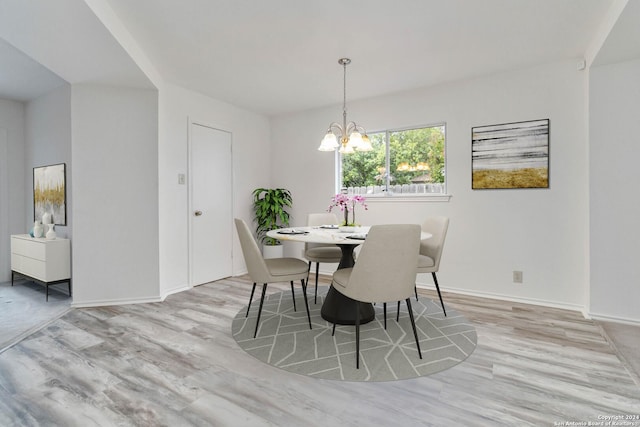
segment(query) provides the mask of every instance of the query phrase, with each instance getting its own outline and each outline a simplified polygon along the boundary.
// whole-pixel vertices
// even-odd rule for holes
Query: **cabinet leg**
[[[14,284],[14,276],[15,272],[13,270],[11,273],[11,286],[15,285]]]

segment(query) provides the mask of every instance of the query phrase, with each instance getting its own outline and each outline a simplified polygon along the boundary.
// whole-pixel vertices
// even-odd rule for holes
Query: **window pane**
[[[342,155],[342,186],[347,188],[351,194],[372,194],[374,186],[386,186],[385,167],[385,154],[386,150],[385,133],[368,134],[374,150],[366,152],[357,152],[350,154]]]
[[[445,193],[445,124],[429,127],[379,133],[369,135],[374,149],[370,152],[342,155],[342,188],[346,187],[349,194],[377,194],[386,192],[390,195]],[[387,161],[387,145],[389,154],[389,174],[386,169]]]
[[[390,147],[390,165],[394,177],[392,191],[396,193],[424,193],[443,192],[443,185],[433,185],[444,183],[444,126],[406,130],[390,133],[389,139]]]

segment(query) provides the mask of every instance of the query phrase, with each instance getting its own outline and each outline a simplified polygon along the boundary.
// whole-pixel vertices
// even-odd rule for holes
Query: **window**
[[[446,193],[445,164],[445,145],[446,125],[444,123],[425,127],[387,131],[368,134],[374,150],[367,152],[357,152],[341,156],[341,162],[338,171],[340,188],[350,194],[357,194],[397,196],[440,194]]]

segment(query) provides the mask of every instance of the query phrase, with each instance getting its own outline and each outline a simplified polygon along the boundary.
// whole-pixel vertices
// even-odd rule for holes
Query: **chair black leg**
[[[397,306],[397,316],[396,321],[399,322],[400,306],[400,301],[398,301]]]
[[[360,303],[356,300],[356,314],[355,318],[356,336],[356,368],[359,369],[359,360],[360,328],[360,312],[359,307]]]
[[[319,264],[320,263],[316,262],[315,281],[315,289],[314,304],[318,303],[317,302],[318,283],[319,265]]]
[[[249,312],[251,305],[254,294],[254,293],[256,286],[256,282],[254,282],[253,285],[249,302],[247,310],[245,317],[248,317]]]
[[[310,316],[310,312],[307,297],[307,281],[306,284],[304,279],[301,279],[301,284],[302,284],[304,300],[306,308],[310,329],[312,329],[311,321]]]
[[[384,328],[386,331],[387,327],[387,302],[383,303],[384,322]]]
[[[438,283],[437,279],[436,274],[435,272],[432,272],[432,275],[437,291],[445,317],[447,316],[446,311],[441,294]]]
[[[333,337],[335,334],[336,323],[333,323],[332,334]]]
[[[266,291],[267,285],[268,284],[264,282],[262,290],[262,294],[260,302],[259,310],[257,318],[256,325],[254,333],[254,338],[256,337],[259,325],[260,318]]]
[[[292,295],[294,310],[294,312],[297,311],[296,306],[295,296],[294,289],[294,285],[293,281],[290,282]]]
[[[417,302],[418,300],[417,286],[414,286],[414,290],[416,299]]]
[[[417,348],[419,354],[419,358],[422,359],[422,356],[418,338],[417,331],[410,301],[410,298],[407,298],[406,301],[407,306],[413,330]]]

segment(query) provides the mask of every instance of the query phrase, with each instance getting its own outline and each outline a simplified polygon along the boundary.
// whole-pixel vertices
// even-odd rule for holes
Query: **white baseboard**
[[[162,293],[161,296],[161,301],[163,301],[170,295],[186,291],[192,288],[192,287],[188,285],[185,285],[178,288],[175,288]]]
[[[589,313],[589,317],[594,320],[626,324],[634,326],[640,326],[640,319],[633,319],[622,317],[607,315],[596,313]]]
[[[248,270],[246,268],[238,271],[234,271],[232,277],[234,277],[246,275],[248,274]]]
[[[589,318],[585,307],[577,304],[560,303],[553,301],[530,298],[515,297],[513,296],[504,294],[456,288],[450,288],[448,287],[445,289],[441,287],[441,291],[464,295],[473,296],[481,298],[487,298],[520,303],[541,306],[580,312],[585,318]],[[430,289],[435,291],[435,286],[428,283],[417,283],[418,288]]]
[[[71,307],[76,308],[84,308],[97,307],[119,305],[123,305],[145,303],[150,303],[161,302],[165,299],[158,296],[156,297],[148,297],[140,298],[124,299],[102,300],[98,300],[78,302],[75,301],[71,303]]]

